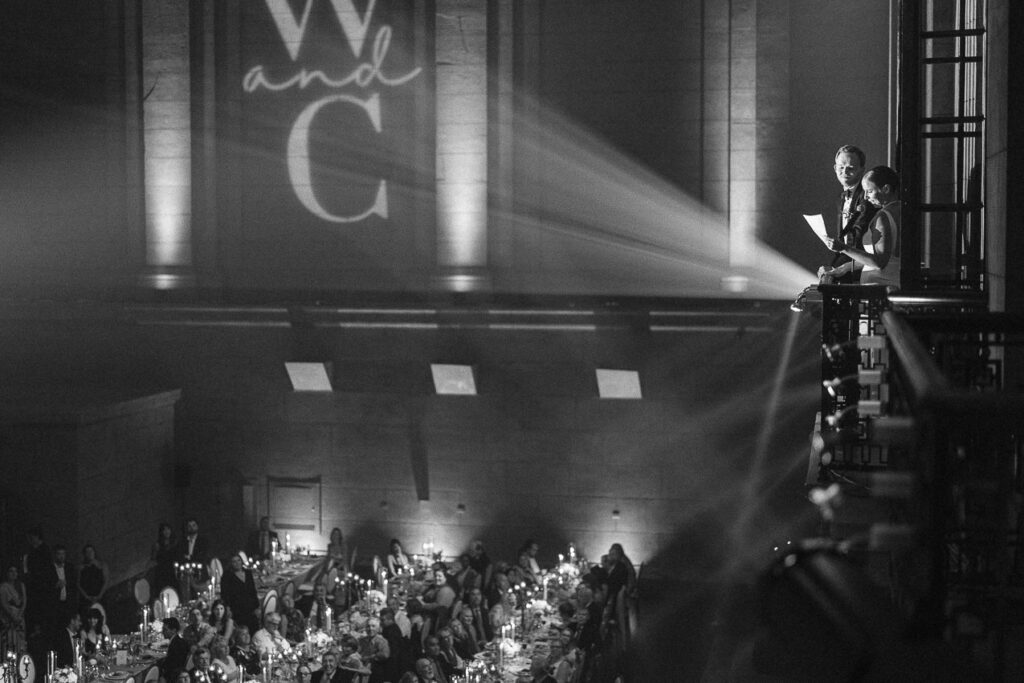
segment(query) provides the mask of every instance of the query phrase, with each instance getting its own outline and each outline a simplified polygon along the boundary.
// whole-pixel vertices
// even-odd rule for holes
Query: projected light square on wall
[[[641,399],[642,395],[638,372],[629,370],[596,369],[596,376],[600,398],[615,399]]]
[[[477,395],[473,367],[465,365],[443,364],[431,364],[431,369],[435,390],[438,395]]]
[[[330,379],[329,364],[305,362],[286,362],[285,365],[294,391],[329,392],[333,391]]]

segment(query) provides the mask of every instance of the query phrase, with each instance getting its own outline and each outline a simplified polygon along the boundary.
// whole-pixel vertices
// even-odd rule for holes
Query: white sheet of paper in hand
[[[822,215],[818,214],[816,215],[803,215],[806,221],[816,235],[821,239],[822,243],[828,246],[827,241],[828,237]]]

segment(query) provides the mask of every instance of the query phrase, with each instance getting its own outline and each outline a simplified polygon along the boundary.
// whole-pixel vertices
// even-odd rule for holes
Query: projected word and
[[[388,215],[387,182],[379,178],[375,195],[364,210],[341,216],[326,209],[317,198],[310,161],[310,130],[316,117],[328,107],[341,107],[351,110],[353,121],[368,122],[376,135],[383,133],[379,91],[374,88],[403,86],[422,72],[419,66],[399,76],[385,74],[385,65],[390,48],[393,31],[387,24],[378,28],[373,40],[369,60],[360,62],[353,70],[339,73],[325,68],[309,69],[303,68],[287,78],[272,79],[262,64],[250,69],[243,78],[243,90],[248,93],[264,90],[275,93],[293,90],[301,91],[315,84],[332,90],[359,89],[357,95],[350,92],[331,94],[309,102],[298,115],[291,127],[287,143],[287,163],[290,182],[297,198],[304,207],[317,217],[333,223],[356,223],[374,214],[386,219]],[[298,61],[307,32],[314,0],[306,0],[301,17],[295,17],[287,0],[264,0],[292,63]],[[370,0],[361,18],[351,0],[330,0],[343,36],[355,59],[362,60],[377,0]]]

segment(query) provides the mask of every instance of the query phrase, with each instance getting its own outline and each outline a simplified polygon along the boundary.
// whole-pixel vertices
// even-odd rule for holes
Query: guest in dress
[[[5,571],[3,580],[0,584],[0,652],[23,652],[26,647],[26,634],[25,613],[27,598],[27,592],[24,583],[19,579],[17,566],[9,565]]]
[[[252,646],[250,632],[247,626],[241,625],[237,625],[232,635],[230,654],[240,668],[244,670],[247,674],[256,675],[261,672],[260,660],[259,655]]]
[[[217,599],[211,604],[208,620],[209,625],[213,628],[215,635],[225,638],[227,643],[232,635],[235,627],[230,608],[226,604],[223,599]]]
[[[387,558],[387,565],[389,574],[392,578],[407,570],[410,564],[408,558],[404,553],[400,540],[392,538],[389,544],[389,552]]]
[[[178,546],[171,526],[166,523],[159,523],[156,541],[151,548],[151,560],[154,564],[153,577],[153,584],[154,594],[158,594],[164,587],[172,587],[177,589],[178,583],[174,566],[178,559]]]
[[[435,563],[433,573],[434,581],[433,586],[427,589],[419,599],[419,610],[425,621],[422,635],[432,633],[449,622],[452,617],[452,609],[457,597],[456,591],[457,585],[447,573],[443,563]]]
[[[83,655],[93,656],[102,649],[104,641],[110,639],[110,633],[105,623],[104,614],[97,608],[93,607],[86,610],[84,621],[79,635],[79,639]]]
[[[330,534],[327,550],[326,567],[325,572],[329,572],[333,568],[338,568],[340,572],[347,574],[351,569],[352,558],[349,556],[349,552],[347,546],[340,528],[334,527]]]
[[[296,608],[294,600],[291,595],[283,595],[281,598],[281,604],[280,613],[282,617],[282,632],[288,640],[294,643],[305,641],[306,619],[302,612]]]
[[[876,166],[863,175],[861,182],[866,200],[878,210],[871,220],[860,244],[851,245],[829,238],[827,242],[829,248],[853,260],[832,269],[825,267],[819,270],[824,275],[838,277],[850,272],[860,270],[860,284],[887,286],[898,289],[901,285],[901,204],[899,198],[899,175],[892,169],[885,166]]]
[[[210,651],[213,658],[213,665],[219,667],[223,672],[227,683],[240,683],[243,679],[243,671],[236,661],[229,653],[229,639],[223,636],[218,636],[212,641]]]
[[[249,632],[253,633],[259,623],[260,602],[252,572],[244,566],[241,556],[237,553],[231,557],[229,570],[222,576],[221,591],[221,597],[229,609],[236,623],[236,627],[243,624],[249,628]]]
[[[254,559],[265,560],[271,556],[275,548],[280,548],[278,534],[270,529],[270,518],[264,515],[259,522],[259,527],[250,534],[246,548],[249,557]]]
[[[109,578],[107,564],[98,559],[94,545],[88,544],[82,548],[82,564],[78,575],[79,609],[83,612],[98,603],[102,604],[102,600],[106,591]]]
[[[494,568],[490,559],[485,550],[483,543],[478,540],[474,540],[469,546],[470,565],[475,572],[481,577],[481,586],[485,588],[490,587],[492,580],[492,576]]]

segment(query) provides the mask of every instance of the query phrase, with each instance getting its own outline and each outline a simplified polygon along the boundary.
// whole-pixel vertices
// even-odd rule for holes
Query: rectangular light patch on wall
[[[477,395],[473,367],[465,365],[441,364],[431,364],[431,369],[435,390],[438,395]]]
[[[638,372],[630,370],[620,370],[596,369],[596,374],[600,399],[641,399],[642,395]]]
[[[294,391],[332,392],[332,389],[329,364],[304,362],[286,362],[285,365]]]

